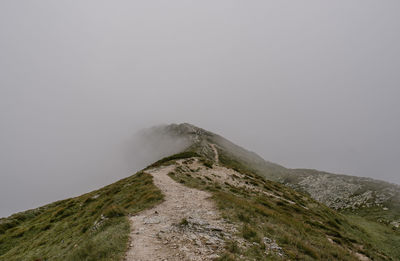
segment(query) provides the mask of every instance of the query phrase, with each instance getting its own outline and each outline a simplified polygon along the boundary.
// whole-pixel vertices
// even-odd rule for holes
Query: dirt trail
[[[130,249],[129,249],[126,257],[126,261],[165,260],[211,260],[217,257],[216,253],[223,249],[224,242],[224,238],[229,238],[234,228],[224,222],[219,215],[214,204],[209,198],[211,195],[206,192],[189,188],[171,179],[167,174],[175,169],[175,165],[145,171],[153,176],[155,185],[159,188],[165,196],[165,201],[159,205],[149,210],[144,211],[130,218],[132,228]]]
[[[215,162],[218,163],[219,163],[219,156],[218,151],[215,144],[210,144],[210,145],[214,152],[215,158]]]

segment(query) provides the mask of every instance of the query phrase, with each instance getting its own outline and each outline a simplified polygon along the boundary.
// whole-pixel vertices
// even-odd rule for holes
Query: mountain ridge
[[[268,179],[279,182],[301,191],[309,193],[312,197],[329,206],[336,209],[353,209],[360,207],[382,206],[382,208],[388,208],[392,206],[384,204],[395,198],[396,208],[400,207],[400,189],[400,185],[390,183],[385,181],[369,178],[340,174],[336,174],[310,169],[290,169],[274,163],[265,160],[254,152],[249,151],[240,147],[221,136],[205,130],[188,123],[159,126],[173,137],[175,136],[184,137],[192,143],[185,151],[194,151],[212,160],[212,151],[208,143],[216,144],[221,151],[220,155],[225,155],[229,158],[239,161],[244,165],[247,165],[249,169]],[[325,192],[330,195],[343,193],[345,190],[347,197],[317,197],[319,193]],[[316,189],[318,187],[329,187],[338,189],[328,192]],[[359,193],[364,190],[361,197]]]
[[[293,189],[292,185],[300,182],[294,178],[304,175],[310,176],[308,172],[294,176],[292,170],[264,160],[256,154],[230,142],[221,136],[189,124],[174,124],[147,129],[149,136],[160,135],[164,138],[176,138],[187,140],[186,147],[179,153],[160,159],[137,173],[107,186],[80,196],[56,202],[37,209],[18,213],[0,220],[0,261],[27,260],[31,261],[44,260],[144,260],[232,260],[396,260],[400,253],[400,233],[397,222],[399,213],[393,204],[381,214],[384,206],[376,205],[339,210],[312,199],[312,193],[303,190],[303,186]],[[330,183],[314,183],[323,188]],[[145,238],[151,238],[146,244],[139,243]]]

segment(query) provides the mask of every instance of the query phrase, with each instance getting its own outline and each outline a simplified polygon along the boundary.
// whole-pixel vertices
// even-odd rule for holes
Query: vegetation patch
[[[153,206],[162,201],[163,197],[160,190],[154,186],[151,175],[141,172],[121,180],[103,188],[81,196],[60,201],[35,209],[15,214],[7,218],[0,219],[0,260],[8,261],[21,260],[66,260],[75,261],[84,260],[88,261],[93,260],[122,260],[126,251],[129,238],[130,228],[127,216]]]
[[[191,151],[187,151],[180,153],[167,157],[164,158],[152,164],[148,167],[146,168],[158,167],[170,164],[174,163],[173,162],[173,161],[181,159],[186,159],[194,157],[200,157],[198,156],[200,155],[195,152]]]

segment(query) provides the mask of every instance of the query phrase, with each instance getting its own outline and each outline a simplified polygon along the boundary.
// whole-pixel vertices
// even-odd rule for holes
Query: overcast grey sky
[[[0,216],[92,190],[126,176],[144,165],[143,161],[134,161],[132,135],[139,129],[162,123],[189,122],[220,134],[240,145],[258,153],[266,159],[290,167],[303,167],[375,178],[400,183],[400,114],[400,1],[337,0],[333,1],[186,1],[99,1],[22,1],[2,0],[0,7]]]

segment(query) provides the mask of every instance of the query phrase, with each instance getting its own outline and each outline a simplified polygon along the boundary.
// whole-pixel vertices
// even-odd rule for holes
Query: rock
[[[185,246],[184,246],[179,249],[179,250],[183,252],[189,252],[189,249]]]
[[[273,243],[270,245],[270,249],[273,250],[281,251],[282,249],[279,245],[274,242],[275,243]]]
[[[222,228],[214,226],[208,226],[205,228],[213,231],[221,232],[224,230]]]
[[[272,240],[270,238],[266,237],[263,238],[263,243],[266,245],[272,243]]]
[[[210,224],[206,221],[201,219],[195,218],[188,218],[188,222],[192,224],[202,226],[206,226]]]
[[[282,257],[283,255],[283,249],[273,240],[267,237],[264,237],[263,240],[263,242],[265,246],[265,252],[267,255],[272,253],[277,254],[277,255]]]
[[[394,221],[390,223],[394,228],[399,228],[400,226],[400,220],[398,221]]]
[[[147,218],[144,220],[144,224],[157,224],[161,223],[162,219],[161,221],[161,217],[155,216],[157,217],[153,217]]]

